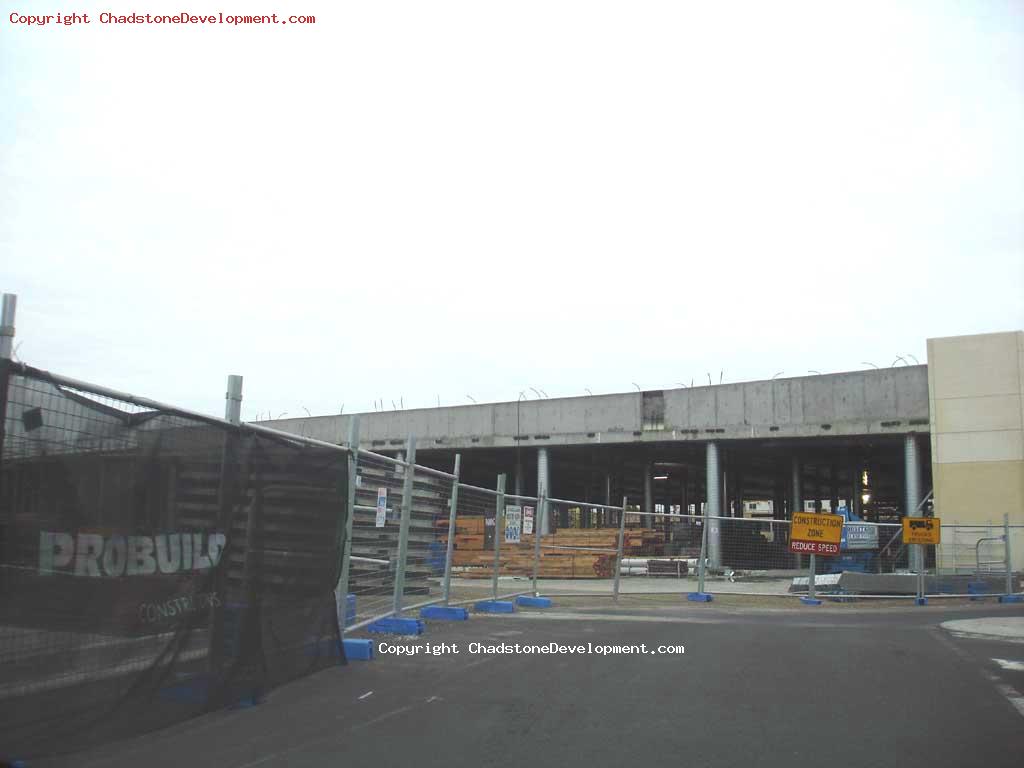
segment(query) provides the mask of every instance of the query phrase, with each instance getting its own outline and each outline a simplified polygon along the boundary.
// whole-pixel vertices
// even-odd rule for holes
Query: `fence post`
[[[342,635],[347,622],[348,590],[351,562],[352,544],[358,471],[359,418],[357,414],[350,417],[348,436],[348,444],[349,452],[347,457],[348,475],[346,507],[347,517],[345,523],[344,541],[338,582],[335,587],[336,601],[338,605],[339,631]]]
[[[401,617],[408,546],[408,536],[412,503],[416,442],[414,437],[408,436],[405,459],[403,491],[395,581],[393,612],[395,617]]]
[[[13,342],[15,334],[15,323],[17,299],[17,295],[4,293],[2,297],[2,315],[0,315],[0,359],[7,360],[11,359],[13,355]]]
[[[816,554],[810,554],[809,558],[808,575],[808,592],[807,597],[801,600],[804,604],[813,605],[820,605],[821,601],[816,598],[816,586],[815,582],[816,558]]]
[[[221,558],[225,558],[223,566],[217,568],[212,576],[211,591],[220,598],[219,604],[211,606],[210,617],[208,668],[215,672],[219,671],[224,655],[224,618],[226,599],[225,589],[230,553],[226,546],[221,553]],[[225,432],[221,460],[221,473],[218,492],[218,526],[219,532],[228,534],[230,544],[231,519],[234,502],[236,469],[235,468],[237,431]],[[243,377],[239,375],[228,375],[225,396],[225,420],[234,425],[240,425]],[[255,522],[253,518],[255,505],[250,505],[246,526],[246,547],[245,576],[247,589],[250,576],[248,548]]]
[[[533,592],[533,597],[539,597],[538,582],[541,551],[541,534],[539,522],[546,509],[546,498],[543,490],[539,493],[537,508],[535,512],[533,525],[534,545],[533,570],[532,574]]]
[[[622,511],[620,515],[617,549],[616,562],[614,575],[613,600],[617,603],[619,598],[622,560],[624,545],[625,511],[628,497],[624,496],[622,502]]]
[[[498,476],[497,483],[497,489],[496,510],[494,526],[494,568],[492,576],[492,585],[493,599],[498,600],[498,577],[500,565],[500,549],[501,541],[504,535],[504,516],[506,475],[503,473]]]
[[[917,545],[920,550],[919,560],[920,566],[917,575],[917,592],[915,604],[919,605],[923,605],[927,604],[927,600],[925,596],[925,576],[924,571],[926,554],[925,545]]]
[[[1004,520],[1003,524],[1004,532],[1004,542],[1005,564],[1006,574],[1005,578],[1006,582],[1005,589],[1006,594],[1009,595],[1013,593],[1012,576],[1012,557],[1010,539],[1009,517],[1008,513],[1004,513]]]
[[[1004,521],[1003,525],[1006,568],[1006,594],[998,599],[1003,603],[1017,603],[1024,602],[1024,596],[1018,594],[1014,594],[1013,588],[1012,565],[1012,546],[1010,540],[1010,533],[1009,514],[1004,512]]]
[[[698,564],[698,591],[687,595],[688,600],[694,602],[712,602],[712,596],[705,591],[706,564],[707,562],[710,521],[709,521],[711,505],[705,504],[702,523],[702,536],[700,552]],[[695,507],[695,512],[697,511],[698,503]]]
[[[443,586],[443,604],[448,607],[450,598],[450,585],[455,533],[457,517],[458,494],[461,458],[461,454],[456,454],[454,465],[454,477],[450,502],[450,509]]]

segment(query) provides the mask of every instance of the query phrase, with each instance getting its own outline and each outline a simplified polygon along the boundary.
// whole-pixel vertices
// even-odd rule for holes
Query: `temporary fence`
[[[348,478],[344,451],[172,408],[4,360],[0,362],[0,407],[4,408],[0,476],[0,743],[5,757],[58,752],[164,725],[215,707],[256,700],[273,686],[342,660],[333,594],[340,564]]]
[[[602,599],[655,594],[706,600],[718,594],[831,599],[1020,596],[1024,525],[942,523],[940,544],[921,558],[911,557],[899,524],[847,520],[834,558],[791,553],[791,522],[787,519],[718,516],[640,507],[510,493],[503,474],[489,488],[462,482],[458,455],[451,472],[417,463],[414,435],[389,455],[361,449],[357,416],[343,446],[240,422],[241,377],[230,377],[225,419],[217,419],[0,359],[0,759],[67,750],[158,727],[224,705],[255,701],[277,684],[345,660],[344,633],[408,630],[403,621],[426,609],[474,604],[479,611],[508,612],[515,604],[544,605],[541,598],[578,595]]]

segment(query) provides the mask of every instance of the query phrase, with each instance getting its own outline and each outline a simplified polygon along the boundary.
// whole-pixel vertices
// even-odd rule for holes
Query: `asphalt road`
[[[672,607],[632,606],[619,609],[555,609],[556,613],[472,618],[468,623],[431,623],[425,636],[397,641],[407,645],[457,643],[459,655],[386,656],[333,669],[276,690],[260,707],[210,715],[161,732],[74,757],[30,762],[30,768],[53,765],[174,767],[329,766],[557,766],[575,768],[611,765],[753,766],[897,766],[1019,766],[1024,764],[1024,716],[1007,697],[1007,685],[1024,692],[1024,673],[1002,668],[991,659],[1024,661],[1024,644],[953,638],[937,626],[945,619],[1024,614],[1020,606],[862,610],[847,607],[762,611],[686,604]],[[682,655],[524,655],[469,652],[470,642],[524,644],[685,645]]]

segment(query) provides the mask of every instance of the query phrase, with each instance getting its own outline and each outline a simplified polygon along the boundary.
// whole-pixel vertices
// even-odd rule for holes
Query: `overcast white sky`
[[[225,375],[245,375],[243,416],[370,411],[376,398],[410,407],[513,399],[532,386],[554,396],[673,387],[678,382],[727,381],[883,366],[909,353],[924,361],[926,337],[1024,328],[1024,2],[701,2],[433,1],[103,3],[78,7],[4,0],[0,27],[0,289],[18,294],[17,357],[33,365],[211,413],[222,413]],[[90,26],[30,28],[10,23],[9,14],[72,11],[316,14],[314,26],[232,27]]]

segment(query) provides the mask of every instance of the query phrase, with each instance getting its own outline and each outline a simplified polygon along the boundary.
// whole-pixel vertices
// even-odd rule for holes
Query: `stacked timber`
[[[542,578],[611,578],[614,573],[618,535],[617,528],[603,529],[563,529],[542,538],[538,575]],[[494,549],[485,549],[484,520],[482,516],[463,516],[457,519],[452,563],[462,577],[490,578],[493,573],[494,561]],[[519,544],[502,542],[499,553],[499,575],[532,576],[533,570],[535,541],[533,535],[523,535]],[[625,531],[623,543],[624,556],[655,555],[661,553],[662,539],[661,533],[648,529],[633,528]],[[447,545],[448,520],[439,520],[436,524],[441,545]]]

